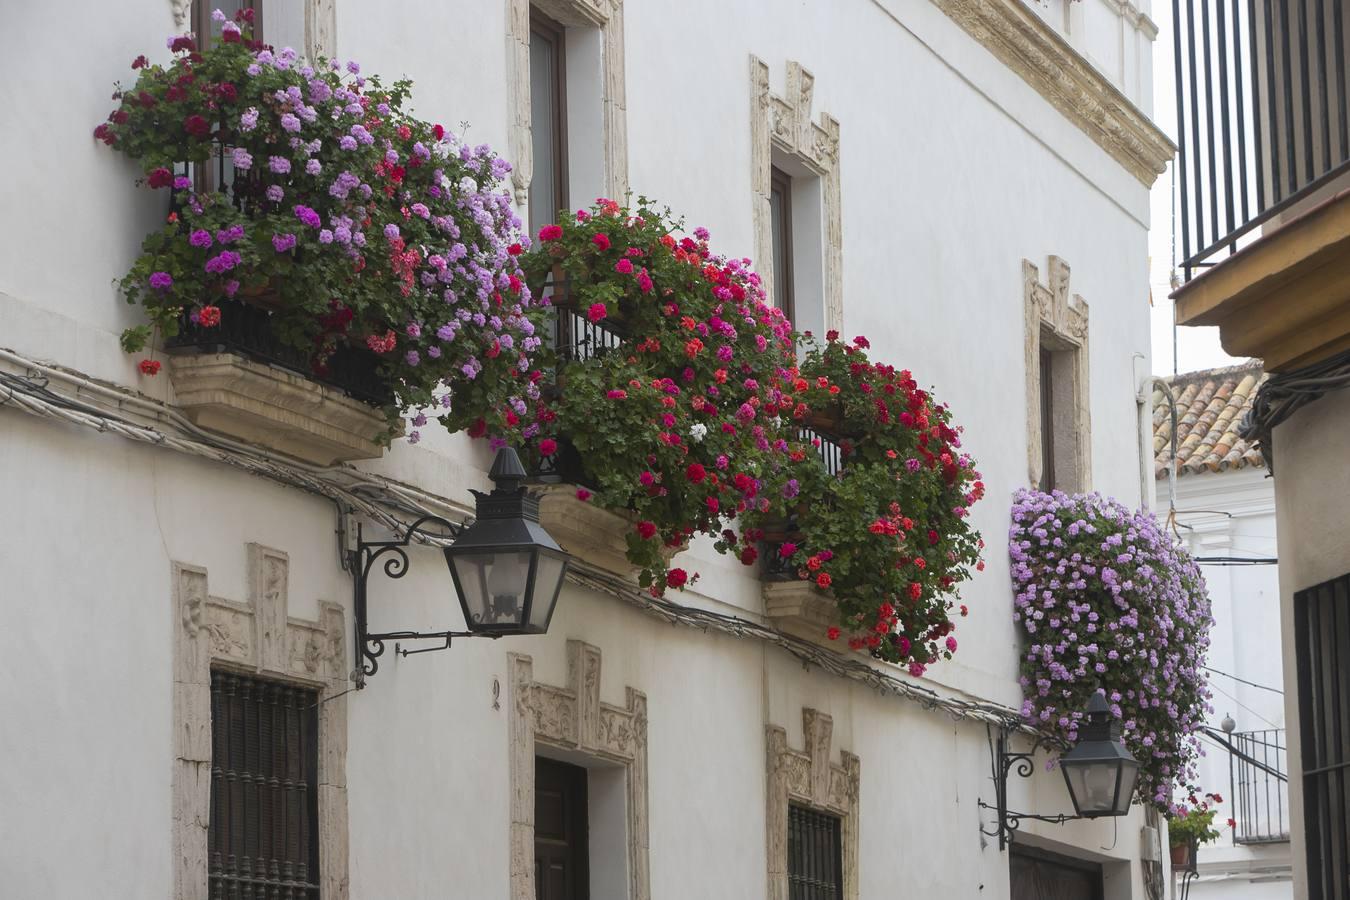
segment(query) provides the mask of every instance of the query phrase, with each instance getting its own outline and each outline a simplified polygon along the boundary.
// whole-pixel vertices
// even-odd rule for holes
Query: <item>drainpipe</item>
[[[1168,472],[1168,512],[1176,510],[1177,439],[1178,417],[1175,401],[1169,384],[1161,377],[1146,375],[1139,379],[1139,386],[1136,398],[1139,431],[1151,449],[1151,428],[1146,429],[1144,423],[1151,420],[1151,394],[1155,388],[1162,392],[1168,404],[1171,427],[1170,434],[1171,451]],[[1148,508],[1148,487],[1152,472],[1149,464],[1153,454],[1140,452],[1140,472],[1141,506]],[[1135,352],[1133,358],[1137,373],[1139,361],[1145,359],[1143,353]]]

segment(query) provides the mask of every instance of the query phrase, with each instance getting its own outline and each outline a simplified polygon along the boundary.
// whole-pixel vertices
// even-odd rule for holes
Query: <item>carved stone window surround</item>
[[[1062,432],[1074,436],[1071,449],[1071,474],[1064,484],[1057,485],[1061,490],[1086,491],[1091,487],[1091,450],[1089,324],[1089,306],[1080,295],[1070,295],[1070,266],[1058,256],[1049,256],[1047,283],[1041,284],[1038,268],[1028,260],[1022,260],[1025,325],[1024,342],[1027,379],[1026,395],[1028,431],[1028,476],[1030,486],[1039,485],[1042,473],[1041,374],[1040,353],[1044,341],[1048,350],[1072,352],[1069,421],[1063,424]]]
[[[207,874],[212,752],[211,701],[211,668],[230,668],[320,690],[318,784],[320,887],[324,900],[345,900],[349,895],[346,765],[347,735],[346,698],[339,696],[347,686],[346,629],[343,607],[322,601],[318,622],[288,616],[288,556],[281,551],[251,543],[247,546],[249,598],[243,603],[209,595],[206,569],[179,562],[172,563],[174,634],[174,768],[172,776],[175,899],[208,900]]]
[[[304,53],[310,60],[322,57],[331,59],[335,57],[336,5],[337,0],[304,0],[305,40]],[[193,0],[170,0],[176,27],[183,29],[189,25]]]
[[[567,688],[548,685],[534,681],[532,657],[522,654],[508,654],[511,817],[510,834],[510,900],[532,900],[536,897],[534,844],[535,758],[538,743],[621,765],[625,769],[629,900],[650,900],[647,786],[647,703],[645,693],[627,686],[624,708],[600,701],[600,648],[577,640],[567,640]]]
[[[837,816],[841,821],[844,900],[859,900],[859,875],[858,816],[860,789],[860,762],[857,756],[841,749],[839,763],[831,762],[832,717],[813,709],[803,707],[804,750],[789,749],[785,728],[774,725],[766,725],[767,767],[767,850],[768,900],[788,900],[788,805],[795,803]]]
[[[603,133],[605,188],[610,197],[622,201],[628,191],[628,167],[623,0],[535,0],[533,5],[548,16],[566,27],[600,28],[603,59]],[[506,0],[506,16],[508,31],[508,99],[510,111],[508,150],[513,169],[512,182],[515,201],[522,208],[528,208],[528,189],[533,176],[529,49],[531,0]]]
[[[751,155],[756,268],[772,302],[773,272],[771,194],[773,158],[775,150],[799,162],[821,179],[823,254],[824,320],[827,329],[842,329],[842,228],[839,159],[839,121],[823,111],[818,122],[811,121],[814,76],[795,61],[786,62],[786,91],[782,97],[771,92],[768,64],[751,54],[750,61],[751,101]]]

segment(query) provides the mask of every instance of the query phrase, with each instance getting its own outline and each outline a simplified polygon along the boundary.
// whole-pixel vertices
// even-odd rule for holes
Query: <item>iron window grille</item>
[[[838,817],[793,804],[789,806],[788,873],[789,900],[842,900],[843,893],[841,821]]]
[[[317,772],[318,694],[315,690],[213,669],[211,689],[212,754],[210,819],[208,833],[208,883],[211,900],[272,900],[319,900]]]
[[[1335,900],[1350,896],[1350,574],[1295,593],[1294,608],[1303,787],[1309,900]]]

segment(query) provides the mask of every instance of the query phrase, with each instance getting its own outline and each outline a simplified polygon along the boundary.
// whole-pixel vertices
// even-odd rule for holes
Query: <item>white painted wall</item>
[[[1232,715],[1237,733],[1285,728],[1284,696],[1229,678],[1280,689],[1284,680],[1279,642],[1272,639],[1280,630],[1278,572],[1275,565],[1245,566],[1210,564],[1201,567],[1209,589],[1215,623],[1210,636],[1208,663],[1215,711],[1205,723],[1218,731],[1225,716]],[[1216,473],[1187,474],[1177,479],[1176,517],[1189,550],[1198,557],[1276,558],[1275,485],[1267,470],[1248,468]],[[1238,845],[1225,820],[1243,817],[1228,751],[1205,740],[1206,755],[1198,767],[1201,789],[1224,796],[1214,822],[1221,838],[1201,848],[1198,857],[1199,878],[1189,894],[1198,900],[1235,897],[1249,900],[1288,900],[1292,898],[1290,844]],[[1166,510],[1166,481],[1158,484],[1159,506]],[[1287,792],[1280,794],[1287,821]]]
[[[631,185],[712,229],[718,249],[748,255],[752,247],[748,55],[764,58],[779,92],[789,58],[815,73],[815,107],[841,120],[845,331],[870,337],[876,357],[909,367],[953,407],[990,489],[974,520],[989,542],[988,567],[964,593],[972,615],[960,623],[961,653],[926,679],[935,688],[1017,705],[1017,647],[1004,545],[1011,494],[1027,480],[1021,261],[1059,255],[1073,266],[1072,290],[1090,303],[1094,487],[1136,505],[1140,497],[1133,355],[1148,354],[1147,263],[1148,190],[932,4],[869,0],[775,8],[751,0],[692,0],[677,7],[633,2],[625,7]],[[1007,896],[1007,858],[979,836],[977,799],[992,799],[986,731],[807,670],[762,646],[654,623],[616,602],[569,587],[548,637],[458,643],[452,652],[386,662],[367,690],[349,700],[349,775],[352,897],[504,897],[507,884],[506,714],[491,707],[493,679],[505,684],[506,652],[533,653],[538,680],[565,683],[564,640],[579,637],[603,649],[602,696],[618,703],[627,684],[649,695],[652,895],[659,897],[756,897],[764,894],[764,724],[780,724],[799,746],[803,705],[834,716],[835,746],[858,754],[862,765],[862,897],[941,892],[954,898]],[[0,610],[8,636],[0,667],[0,869],[13,896],[168,896],[170,879],[171,666],[170,561],[206,566],[213,595],[243,599],[246,542],[260,542],[290,554],[292,615],[315,616],[319,599],[347,604],[351,586],[336,561],[329,505],[227,468],[0,408],[0,491],[12,525],[0,548]],[[9,11],[0,49],[12,70],[35,75],[0,83],[0,158],[15,177],[0,180],[0,345],[169,400],[168,379],[140,379],[116,336],[138,317],[112,289],[161,213],[159,198],[133,188],[131,165],[89,137],[138,52],[162,59],[173,16],[166,0],[21,5]],[[417,111],[448,125],[471,121],[471,138],[506,148],[505,3],[337,0],[337,48],[370,71],[415,78]],[[485,450],[461,438],[428,434],[419,446],[401,444],[369,468],[454,498],[484,484]],[[1111,897],[1142,897],[1138,811],[1126,821],[1026,827],[1029,840],[1114,864]],[[407,579],[372,593],[372,626],[432,629],[458,623],[440,561],[424,551]],[[757,615],[761,608],[754,573],[696,544],[683,563],[705,577],[683,601]],[[1053,771],[1013,785],[1013,805],[1039,812],[1062,811],[1068,801]]]
[[[1298,660],[1294,648],[1294,593],[1350,572],[1350,541],[1346,540],[1346,511],[1350,506],[1350,467],[1345,465],[1345,448],[1350,445],[1350,393],[1341,389],[1312,402],[1275,429],[1277,523],[1279,535],[1281,614],[1286,713],[1290,737],[1291,850],[1294,861],[1294,888],[1296,897],[1308,896],[1305,832],[1302,826],[1303,804],[1297,687]]]

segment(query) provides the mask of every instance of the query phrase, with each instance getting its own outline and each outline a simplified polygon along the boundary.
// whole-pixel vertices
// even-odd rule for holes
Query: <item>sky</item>
[[[1172,166],[1156,180],[1151,193],[1151,228],[1149,238],[1150,267],[1152,368],[1155,375],[1169,375],[1240,363],[1245,360],[1228,356],[1221,347],[1217,328],[1173,327],[1172,301],[1168,298],[1174,258],[1179,253],[1173,249],[1173,215],[1175,186]],[[1176,114],[1172,16],[1171,3],[1154,1],[1152,15],[1160,31],[1153,47],[1154,103],[1153,117],[1158,126],[1176,142]]]

